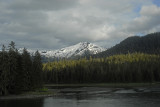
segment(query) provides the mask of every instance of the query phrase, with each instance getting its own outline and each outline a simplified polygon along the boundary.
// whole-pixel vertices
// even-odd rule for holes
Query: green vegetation
[[[28,91],[21,94],[22,95],[54,95],[56,93],[47,89],[49,88],[44,87],[42,88],[40,88],[33,91]]]
[[[0,95],[13,94],[20,93],[24,91],[34,90],[38,88],[42,87],[42,68],[41,57],[38,51],[34,54],[36,55],[31,57],[25,48],[24,49],[22,54],[19,53],[15,47],[15,43],[11,41],[8,51],[5,47],[5,46],[2,47],[2,51],[0,53]]]
[[[88,60],[84,59],[76,60],[64,60],[56,62],[51,62],[44,64],[43,70],[43,74],[45,83],[50,83],[48,84],[56,83],[54,84],[63,83],[72,83],[70,84],[77,83],[125,83],[146,82],[153,82],[160,81],[160,66],[159,68],[160,62],[160,56],[156,55],[152,55],[140,53],[132,53],[134,54],[118,55],[112,56],[104,58],[91,58]]]

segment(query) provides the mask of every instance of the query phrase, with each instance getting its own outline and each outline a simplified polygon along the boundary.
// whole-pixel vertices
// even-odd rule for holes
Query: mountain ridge
[[[53,57],[54,56],[60,58],[69,58],[73,56],[82,56],[87,52],[89,52],[89,54],[96,54],[105,50],[105,49],[101,47],[88,42],[82,42],[78,43],[78,44],[63,48],[53,51],[48,51],[45,53],[41,55],[45,55],[49,57]]]
[[[110,56],[118,54],[122,54],[133,53],[137,52],[140,53],[155,54],[160,54],[160,32],[158,32],[154,33],[148,34],[144,36],[132,36],[125,39],[118,44],[105,51],[101,52],[94,56],[95,57],[103,57]]]
[[[79,43],[74,45],[59,49],[55,50],[44,51],[40,50],[39,51],[43,59],[47,60],[51,59],[49,60],[60,59],[64,58],[69,59],[73,59],[77,57],[81,57],[84,56],[97,54],[97,53],[105,51],[106,49],[92,43],[86,42],[81,42]],[[34,54],[36,50],[27,49],[30,54]],[[23,52],[23,48],[20,48],[19,51],[21,53]]]

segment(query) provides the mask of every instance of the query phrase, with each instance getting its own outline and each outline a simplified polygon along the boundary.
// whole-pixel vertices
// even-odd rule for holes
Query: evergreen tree
[[[33,69],[32,78],[33,86],[34,88],[38,88],[42,87],[43,80],[42,79],[42,67],[41,56],[39,52],[37,50],[33,59]]]
[[[150,82],[159,81],[160,75],[160,70],[158,66],[160,62],[160,56],[156,55],[152,55],[137,53],[131,54],[129,53],[125,55],[116,55],[104,58],[90,58],[90,60],[84,59],[74,60],[70,60],[46,63],[43,68],[45,77],[47,83],[92,83],[97,82],[95,83],[104,82]]]
[[[32,61],[30,55],[24,47],[24,49],[22,54],[21,55],[15,47],[15,43],[12,41],[9,45],[9,50],[5,51],[5,46],[2,47],[2,51],[0,51],[0,95],[13,94],[18,93],[29,90],[39,88],[41,87],[43,82],[42,79],[42,68],[41,57],[38,51],[36,52],[34,57]]]
[[[25,47],[23,50],[22,57],[22,71],[24,72],[21,72],[21,77],[24,77],[22,78],[24,85],[23,86],[24,90],[29,90],[31,87],[32,82],[31,84],[32,69],[32,61],[30,55],[27,51]]]
[[[8,55],[9,55],[8,59],[8,63],[9,75],[8,74],[9,81],[9,85],[8,89],[10,93],[14,93],[16,90],[15,88],[16,84],[16,80],[15,82],[16,78],[18,69],[17,68],[18,64],[17,66],[17,56],[18,56],[15,48],[15,44],[12,40],[11,43],[9,45],[9,50]]]
[[[0,54],[0,95],[4,95],[8,94],[8,88],[7,90],[9,80],[8,75],[9,75],[8,64],[7,66],[8,62],[8,55],[6,51],[5,52],[5,47],[3,44],[2,51]]]

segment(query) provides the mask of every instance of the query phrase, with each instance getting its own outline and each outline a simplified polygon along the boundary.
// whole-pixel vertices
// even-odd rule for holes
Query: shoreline
[[[9,95],[7,96],[0,96],[0,100],[11,100],[24,99],[33,99],[38,98],[51,97],[56,95]]]
[[[46,91],[39,91],[25,92],[21,94],[15,95],[0,96],[0,100],[10,100],[25,99],[33,99],[37,98],[52,97],[59,95],[60,95],[59,91],[57,91],[55,90],[69,88],[86,87],[97,87],[101,88],[99,87],[110,88],[129,88],[144,87],[142,88],[151,87],[158,87],[156,86],[160,87],[160,83],[98,83],[100,84],[96,83],[97,84],[91,83],[93,84],[45,84],[45,88],[46,87],[49,89]]]
[[[33,91],[25,92],[21,94],[13,94],[4,96],[0,96],[0,100],[10,100],[23,99],[27,99],[38,98],[51,97],[57,95],[57,93],[55,93],[55,92],[51,90],[46,90],[48,91]]]
[[[57,88],[74,87],[72,88],[77,87],[99,87],[114,88],[125,88],[129,87],[127,88],[136,87],[147,87],[154,86],[159,84],[160,86],[160,83],[159,82],[156,82],[152,83],[86,83],[78,84],[80,83],[76,84],[46,84],[43,86],[50,88],[54,88],[59,87]]]

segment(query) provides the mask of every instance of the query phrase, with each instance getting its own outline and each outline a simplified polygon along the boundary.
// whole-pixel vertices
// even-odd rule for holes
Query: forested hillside
[[[25,48],[24,47],[23,52],[24,53],[20,54],[15,47],[15,43],[13,42],[12,41],[9,45],[9,48],[5,49],[7,48],[3,45],[2,50],[0,53],[0,95],[12,94],[19,93],[23,91],[26,91],[33,90],[42,86],[42,68],[41,57],[38,51],[35,54],[32,58]]]
[[[156,55],[142,54],[138,53],[134,53],[134,54],[121,55],[117,55],[109,57],[103,58],[97,58],[93,59],[91,58],[88,60],[84,59],[76,60],[64,60],[56,62],[52,62],[44,64],[43,69],[45,83],[96,83],[117,82],[149,82],[160,81],[160,66],[159,68],[160,62],[160,56]]]
[[[104,57],[118,54],[122,54],[133,53],[138,52],[142,53],[155,54],[160,54],[160,32],[158,32],[156,33],[148,34],[148,35],[140,37],[141,36],[136,36],[130,37],[124,40],[118,44],[107,50],[96,55],[95,57]]]

